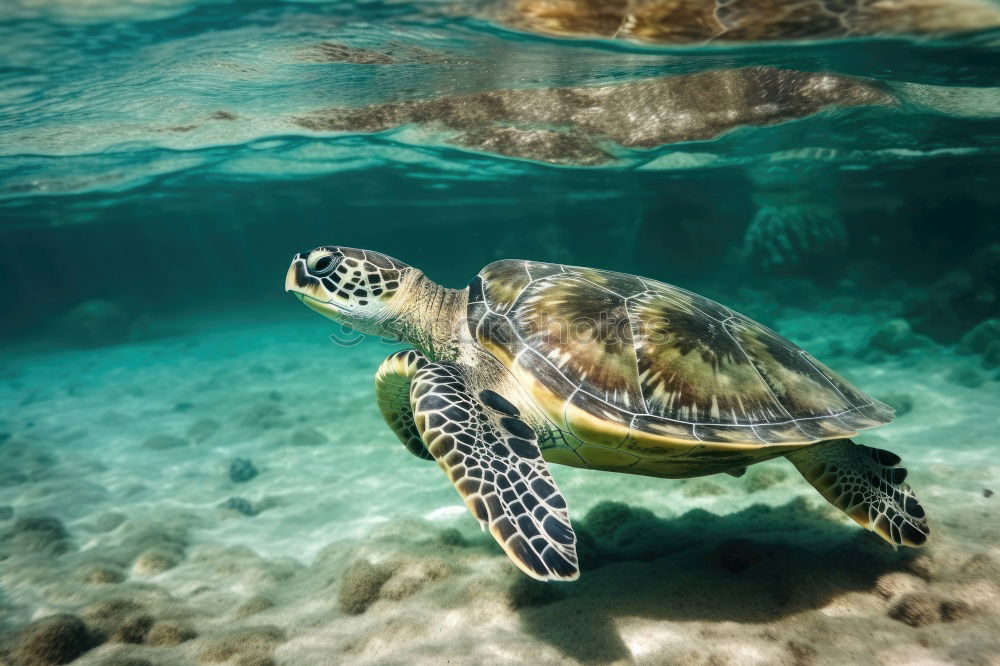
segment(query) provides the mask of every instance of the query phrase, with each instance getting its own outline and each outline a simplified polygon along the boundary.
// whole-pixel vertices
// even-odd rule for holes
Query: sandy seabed
[[[778,322],[781,331],[866,390],[898,408],[897,422],[857,439],[901,454],[932,525],[929,547],[898,552],[833,509],[783,460],[753,466],[745,476],[669,481],[554,467],[578,533],[583,574],[575,584],[539,583],[522,576],[468,514],[438,467],[409,455],[382,422],[375,405],[372,379],[379,361],[394,348],[373,340],[343,350],[326,339],[327,328],[313,317],[246,321],[192,319],[172,324],[173,334],[101,349],[9,352],[0,367],[0,664],[244,664],[707,664],[1000,664],[1000,496],[1000,383],[972,357],[929,342],[907,353],[872,355],[865,348],[878,319],[862,314],[788,312]]]

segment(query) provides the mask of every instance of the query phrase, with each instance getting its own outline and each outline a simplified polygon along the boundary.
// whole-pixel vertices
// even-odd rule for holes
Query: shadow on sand
[[[675,519],[661,519],[646,510],[608,501],[595,507],[577,527],[582,574],[578,582],[567,585],[526,581],[525,587],[560,585],[555,591],[524,595],[530,600],[519,612],[525,630],[578,662],[598,664],[633,658],[615,627],[613,618],[636,617],[652,620],[763,623],[827,605],[833,598],[846,592],[871,590],[877,578],[887,571],[903,569],[916,552],[909,550],[895,552],[875,535],[831,520],[828,512],[810,508],[804,500],[798,498],[781,507],[757,505],[724,517],[695,509]]]

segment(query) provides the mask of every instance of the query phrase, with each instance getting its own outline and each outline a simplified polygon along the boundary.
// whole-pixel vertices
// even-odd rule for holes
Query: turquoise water
[[[435,2],[18,2],[0,5],[0,378],[0,663],[299,664],[372,663],[987,664],[1000,656],[1000,533],[994,492],[1000,489],[1000,190],[1000,34],[995,27],[955,34],[683,45],[553,36],[522,30],[482,6]],[[437,466],[409,455],[382,421],[374,398],[373,373],[395,346],[375,339],[340,347],[328,338],[340,331],[282,291],[291,256],[322,244],[367,248],[395,255],[447,287],[462,288],[490,261],[514,257],[637,273],[705,294],[773,328],[897,411],[897,421],[857,439],[902,455],[931,524],[930,545],[897,552],[826,504],[785,460],[755,464],[744,477],[716,476],[676,481],[551,466],[578,534],[582,576],[576,583],[536,583],[523,576],[469,514]]]

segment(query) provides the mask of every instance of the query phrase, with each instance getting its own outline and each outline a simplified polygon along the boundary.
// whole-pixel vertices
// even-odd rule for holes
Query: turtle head
[[[285,289],[293,294],[307,306],[325,316],[365,333],[379,334],[385,332],[385,324],[393,319],[400,306],[392,301],[408,276],[419,271],[400,261],[378,252],[335,246],[324,246],[294,256],[286,276]]]

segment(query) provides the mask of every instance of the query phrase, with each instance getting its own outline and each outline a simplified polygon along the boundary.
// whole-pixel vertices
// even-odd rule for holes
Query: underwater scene
[[[989,0],[0,0],[0,665],[654,664],[719,666],[753,664],[1000,664],[1000,3]]]

